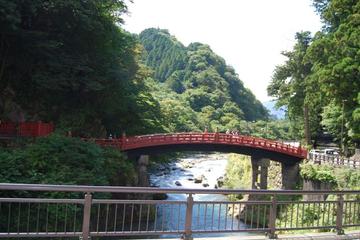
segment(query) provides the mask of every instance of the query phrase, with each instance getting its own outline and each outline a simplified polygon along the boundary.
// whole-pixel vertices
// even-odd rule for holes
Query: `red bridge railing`
[[[226,134],[220,133],[175,133],[173,134],[156,134],[139,136],[125,137],[125,136],[119,139],[96,139],[95,142],[102,146],[110,146],[119,148],[124,151],[148,147],[165,145],[186,144],[217,144],[245,146],[278,152],[302,158],[307,158],[307,151],[305,149],[280,142],[250,136]]]
[[[36,122],[24,122],[16,124],[17,123],[9,122],[1,122],[0,125],[0,134],[3,135],[10,136],[31,137],[37,137],[46,136],[53,132],[54,130],[54,125],[51,123],[44,123],[40,121]]]

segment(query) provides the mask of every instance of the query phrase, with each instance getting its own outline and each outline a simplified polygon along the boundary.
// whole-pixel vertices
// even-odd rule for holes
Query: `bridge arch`
[[[307,154],[306,150],[300,147],[295,147],[284,143],[256,137],[240,135],[235,135],[219,133],[171,133],[167,134],[154,134],[128,137],[124,136],[118,139],[99,139],[95,141],[100,145],[111,146],[116,147],[129,154],[148,154],[169,151],[210,151],[236,153],[258,157],[262,157],[271,158],[272,160],[290,164],[301,161],[301,160],[306,158]]]
[[[130,156],[135,156],[150,155],[156,153],[183,151],[201,151],[220,152],[237,153],[251,156],[252,170],[252,184],[253,188],[267,189],[267,175],[269,159],[280,162],[282,166],[283,189],[291,189],[298,175],[299,170],[298,166],[299,162],[307,157],[307,151],[300,147],[296,147],[280,142],[249,136],[225,134],[221,133],[170,133],[168,134],[154,134],[128,137],[124,136],[119,139],[99,139],[95,141],[100,145],[107,146],[111,146],[119,148]]]

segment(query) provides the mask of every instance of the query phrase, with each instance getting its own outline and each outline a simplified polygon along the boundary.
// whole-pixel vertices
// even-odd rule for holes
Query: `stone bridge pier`
[[[252,182],[251,180],[252,189],[268,189],[268,172],[270,164],[270,159],[256,156],[251,156],[252,174]],[[281,167],[282,189],[289,190],[294,189],[299,179],[299,163],[290,163],[292,164],[285,163],[281,163]]]
[[[147,166],[149,165],[149,155],[139,155],[137,159],[137,168],[138,178],[138,182],[137,186],[142,187],[148,187],[150,186],[149,181]]]
[[[267,189],[268,167],[270,166],[270,160],[266,158],[260,158],[252,156],[251,158],[252,170],[252,189]]]
[[[296,185],[299,181],[300,177],[300,171],[299,162],[295,162],[297,163],[288,164],[290,163],[281,163],[282,184],[282,189],[285,190],[291,190],[295,189]]]

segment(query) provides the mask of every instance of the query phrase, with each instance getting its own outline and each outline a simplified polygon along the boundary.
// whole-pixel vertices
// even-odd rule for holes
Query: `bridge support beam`
[[[150,185],[150,183],[148,175],[147,167],[149,164],[149,155],[141,155],[136,157],[137,163],[137,176],[138,174],[137,181],[137,186],[140,187],[149,187]],[[145,200],[153,199],[153,195],[151,194],[135,194],[135,195],[138,199]]]
[[[252,189],[267,189],[267,188],[268,168],[270,164],[270,160],[266,158],[261,158],[252,156],[251,158],[252,170]]]
[[[291,190],[295,189],[297,182],[298,184],[299,178],[299,171],[300,173],[299,163],[295,163],[289,164],[281,163],[282,183],[282,189],[287,190]]]

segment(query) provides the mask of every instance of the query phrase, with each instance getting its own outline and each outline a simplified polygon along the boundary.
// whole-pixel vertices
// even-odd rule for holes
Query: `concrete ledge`
[[[291,239],[301,240],[346,240],[350,239],[355,240],[360,240],[360,231],[350,231],[343,235],[338,235],[335,233],[319,233],[299,234],[279,235],[277,239],[280,240],[293,240]],[[261,240],[270,239],[262,235],[258,235],[254,236],[240,236],[212,237],[195,237],[194,240]],[[179,239],[177,238],[173,238],[169,239],[160,239],[163,240],[170,240]]]
[[[360,231],[354,231],[352,232],[350,231],[343,235],[338,235],[335,233],[319,233],[292,235],[280,235],[278,239],[286,240],[290,239],[309,240],[319,240],[342,239],[360,239]]]

